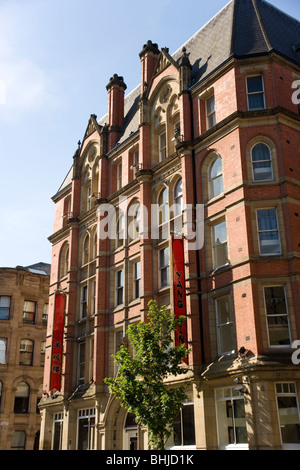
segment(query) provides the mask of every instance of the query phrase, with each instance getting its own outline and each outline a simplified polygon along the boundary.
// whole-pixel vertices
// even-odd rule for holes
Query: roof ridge
[[[256,0],[252,0],[252,3],[258,20],[262,33],[269,51],[272,50],[272,46],[271,44],[268,36],[263,22],[262,17],[260,13],[258,5]]]

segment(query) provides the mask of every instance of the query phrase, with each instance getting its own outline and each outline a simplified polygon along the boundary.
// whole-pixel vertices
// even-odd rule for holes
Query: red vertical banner
[[[62,293],[56,292],[55,297],[55,303],[54,316],[53,327],[52,342],[51,361],[50,384],[50,391],[55,389],[56,391],[60,391],[61,387],[62,364],[63,342],[64,322],[65,308],[66,294]]]
[[[180,316],[186,316],[186,297],[185,280],[184,257],[183,239],[172,237],[173,268],[173,281],[174,303],[174,310],[175,318],[178,318]],[[185,321],[184,323],[175,333],[175,345],[184,344],[187,346],[187,326]],[[186,358],[185,362],[188,363],[188,358]]]

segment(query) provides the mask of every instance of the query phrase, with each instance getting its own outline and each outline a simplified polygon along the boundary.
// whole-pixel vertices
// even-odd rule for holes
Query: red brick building
[[[186,287],[187,339],[191,350],[187,374],[184,379],[170,378],[170,386],[176,385],[176,380],[187,380],[188,398],[175,425],[174,436],[168,444],[168,448],[227,449],[278,449],[300,446],[300,372],[296,348],[300,333],[300,133],[300,116],[296,89],[300,79],[300,23],[263,0],[233,0],[173,54],[149,40],[141,49],[141,85],[126,95],[124,78],[115,74],[107,84],[108,112],[101,120],[91,114],[84,136],[75,153],[71,170],[53,198],[55,205],[54,233],[50,238],[53,248],[50,288],[48,335],[43,399],[40,405],[42,414],[41,449],[109,449],[147,448],[146,432],[135,429],[134,421],[109,393],[102,379],[117,373],[111,356],[126,339],[127,326],[144,318],[151,298],[174,309],[172,234],[177,233],[183,216],[183,233],[189,221],[204,234],[204,245],[198,237],[195,245],[187,236],[183,237]],[[65,293],[66,297],[61,355],[62,363],[53,363],[55,302]],[[107,207],[116,209],[116,238],[111,239],[100,236],[99,228]],[[159,218],[151,209],[156,203],[160,209]],[[57,390],[52,390],[53,378],[59,379]]]

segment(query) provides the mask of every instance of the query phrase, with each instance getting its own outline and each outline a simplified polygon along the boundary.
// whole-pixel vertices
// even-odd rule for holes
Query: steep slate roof
[[[171,56],[178,62],[182,55],[182,48],[185,47],[192,67],[191,78],[191,87],[195,86],[233,57],[239,58],[254,57],[268,54],[273,51],[295,63],[300,66],[300,55],[295,52],[295,46],[300,43],[300,22],[283,12],[264,0],[232,0]],[[130,134],[138,129],[138,104],[140,87],[136,87],[125,99],[125,121],[117,143],[122,143]]]
[[[193,67],[192,72],[192,86],[197,84],[232,57],[240,58],[251,57],[268,54],[273,51],[295,63],[300,66],[300,55],[295,52],[294,47],[300,43],[300,22],[276,8],[264,0],[232,0],[192,37],[184,45],[188,53],[190,62]],[[172,55],[177,61],[182,54],[182,47]]]
[[[191,88],[198,84],[233,57],[240,58],[260,56],[275,52],[300,66],[300,54],[295,52],[295,48],[300,42],[300,22],[283,12],[264,0],[232,0],[172,55],[173,59],[178,62],[182,55],[182,47],[186,48],[187,55],[192,66],[191,79]],[[138,131],[139,121],[138,105],[140,94],[140,85],[125,97],[124,123],[117,143],[122,143],[134,132]],[[60,188],[61,191],[70,181],[71,171]],[[106,123],[108,118],[107,113],[98,123],[102,126]]]

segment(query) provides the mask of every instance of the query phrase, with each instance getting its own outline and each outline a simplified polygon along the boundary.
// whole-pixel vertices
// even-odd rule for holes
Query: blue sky
[[[222,8],[227,4],[228,0],[154,0],[150,2],[115,0],[111,2],[96,0],[0,0],[0,170],[1,174],[0,195],[0,266],[30,265],[42,261],[51,263],[51,245],[47,238],[53,231],[54,205],[51,198],[56,192],[72,164],[72,158],[78,142],[83,137],[90,115],[94,113],[100,118],[107,113],[107,98],[106,85],[114,73],[124,76],[128,93],[140,83],[140,65],[139,54],[144,43],[149,39],[173,53]],[[300,0],[269,0],[272,4],[300,20]]]

